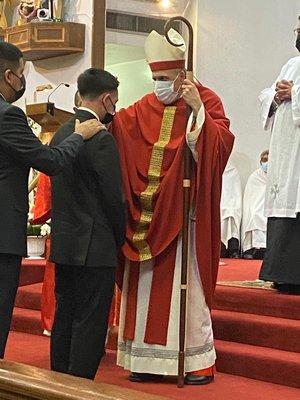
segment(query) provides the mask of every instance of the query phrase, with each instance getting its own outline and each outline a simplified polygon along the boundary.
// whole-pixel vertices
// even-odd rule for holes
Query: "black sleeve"
[[[279,105],[279,104],[276,103],[274,99],[273,102],[271,104],[268,116],[268,118],[271,118],[276,111]]]
[[[83,144],[83,139],[81,135],[75,134],[70,136],[58,146],[50,148],[49,146],[43,145],[40,141],[34,134],[28,125],[26,117],[22,110],[17,107],[9,107],[5,113],[1,122],[0,145],[3,151],[15,159],[17,163],[36,169],[48,175],[55,175],[61,172],[65,165],[74,159],[79,149]]]
[[[93,168],[97,175],[99,186],[101,191],[102,203],[104,211],[112,225],[113,230],[116,242],[118,246],[122,246],[124,244],[125,234],[125,205],[123,200],[122,183],[119,156],[115,141],[111,134],[107,132],[102,132],[97,138],[93,147],[91,160]]]

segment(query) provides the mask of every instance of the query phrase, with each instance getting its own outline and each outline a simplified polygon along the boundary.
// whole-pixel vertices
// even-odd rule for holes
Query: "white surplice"
[[[125,323],[129,273],[129,264],[125,264],[125,269],[122,290],[117,359],[117,364],[133,372],[167,375],[177,375],[178,369],[179,331],[180,301],[181,261],[181,254],[182,240],[179,236],[177,247],[170,313],[166,346],[144,343],[145,332],[153,273],[154,259],[146,261],[140,263],[140,272],[138,284],[137,305],[135,336],[133,341],[125,340],[123,336]],[[185,371],[189,372],[211,367],[215,362],[216,357],[210,312],[206,303],[196,256],[195,239],[195,223],[191,217],[188,275],[187,308],[186,343],[185,364]],[[205,120],[204,106],[202,106],[197,119],[197,130],[189,132],[192,122],[191,117],[188,123],[186,139],[196,162],[198,157],[195,146]]]
[[[240,240],[240,229],[242,214],[242,187],[240,177],[238,171],[232,164],[228,163],[223,174],[222,183],[221,210],[221,241],[227,248],[228,242],[231,238],[235,238]]]
[[[241,237],[241,245],[244,252],[253,248],[266,248],[267,217],[264,214],[264,207],[266,191],[267,175],[261,168],[259,168],[251,174],[247,182],[244,193],[243,208],[242,234]]]
[[[286,217],[295,218],[296,214],[300,212],[300,55],[289,60],[287,64],[282,68],[281,72],[276,81],[271,88],[266,89],[260,94],[261,110],[261,116],[264,128],[266,130],[271,129],[272,132],[268,165],[267,184],[265,204],[265,215],[268,217]],[[268,116],[275,93],[276,82],[284,79],[288,81],[293,81],[294,85],[292,89],[292,100],[283,102],[277,109],[275,113],[269,118]]]

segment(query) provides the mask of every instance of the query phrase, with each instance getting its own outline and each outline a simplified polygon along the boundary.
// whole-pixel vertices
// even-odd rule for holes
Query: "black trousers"
[[[13,309],[17,290],[19,282],[20,271],[21,261],[22,260],[21,256],[5,254],[0,254],[0,358],[4,357],[5,348],[10,327]]]
[[[261,269],[259,278],[263,280],[292,285],[300,285],[300,214],[297,214],[297,218],[282,218],[274,217],[268,218],[267,233],[267,248],[265,258]]]
[[[90,379],[94,378],[104,352],[106,338],[109,313],[114,289],[115,275],[115,268],[111,267],[99,267],[73,266],[57,264],[55,274],[56,313],[52,330],[50,351],[51,357],[51,369],[56,371]]]

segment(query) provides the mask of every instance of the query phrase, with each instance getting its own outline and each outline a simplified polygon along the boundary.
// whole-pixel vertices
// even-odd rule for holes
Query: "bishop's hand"
[[[191,108],[193,112],[194,116],[197,116],[201,107],[202,103],[202,101],[198,90],[195,84],[189,80],[185,79],[181,87],[182,92],[182,96],[185,101]]]

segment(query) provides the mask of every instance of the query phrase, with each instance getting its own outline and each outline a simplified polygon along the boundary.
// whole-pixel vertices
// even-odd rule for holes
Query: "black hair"
[[[4,75],[5,71],[9,69],[13,71],[15,71],[20,65],[20,61],[23,57],[23,54],[21,50],[13,44],[5,42],[0,42],[0,79],[2,79]]]
[[[81,74],[78,78],[77,82],[78,86],[78,90],[81,97],[88,100],[93,100],[103,93],[116,91],[118,89],[119,83],[118,79],[108,72],[102,69],[93,68],[89,68]]]
[[[266,155],[269,155],[269,150],[266,150],[262,152],[260,156],[260,158],[262,158]]]

